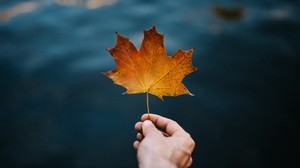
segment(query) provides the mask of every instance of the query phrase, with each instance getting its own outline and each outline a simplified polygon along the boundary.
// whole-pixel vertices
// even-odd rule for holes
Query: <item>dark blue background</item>
[[[0,168],[71,167],[137,167],[136,154],[132,146],[136,134],[133,127],[142,114],[146,112],[145,95],[121,95],[126,90],[113,84],[111,80],[101,75],[102,72],[114,69],[115,63],[105,48],[113,47],[116,39],[114,31],[130,38],[139,49],[143,35],[143,29],[149,29],[154,23],[159,33],[165,34],[165,46],[170,56],[179,48],[186,50],[195,47],[192,63],[200,69],[187,77],[183,82],[195,96],[166,97],[163,102],[151,95],[151,111],[174,119],[184,127],[196,141],[194,156],[194,167],[257,167],[281,166],[288,167],[298,162],[299,141],[296,137],[299,133],[299,102],[299,98],[300,34],[299,1],[251,0],[239,1],[245,12],[238,22],[215,16],[212,11],[218,2],[225,7],[236,5],[238,1],[201,1],[195,0],[179,1],[141,1],[135,0],[119,1],[93,9],[88,9],[82,4],[78,6],[62,5],[50,0],[38,1],[31,1],[33,6],[32,11],[18,15],[12,15],[13,7],[23,5],[21,0],[8,1],[0,0],[0,149]]]

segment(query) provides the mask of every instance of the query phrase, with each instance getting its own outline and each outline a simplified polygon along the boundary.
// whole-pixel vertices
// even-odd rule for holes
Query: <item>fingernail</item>
[[[143,125],[147,126],[152,124],[153,123],[149,120],[145,120],[143,123]]]

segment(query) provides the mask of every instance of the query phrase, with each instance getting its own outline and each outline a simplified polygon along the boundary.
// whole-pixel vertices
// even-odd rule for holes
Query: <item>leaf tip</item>
[[[108,73],[106,72],[101,72],[102,75],[106,76],[108,76],[106,74]]]
[[[188,93],[190,96],[194,96],[196,95],[188,91]]]
[[[110,78],[111,74],[111,71],[106,71],[108,72],[101,72],[101,74],[109,78]]]
[[[155,30],[156,32],[156,28],[155,24],[153,24],[151,29]]]

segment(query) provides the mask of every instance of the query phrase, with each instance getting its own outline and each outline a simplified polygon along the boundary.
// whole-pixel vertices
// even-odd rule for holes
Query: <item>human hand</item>
[[[137,122],[135,125],[135,129],[138,133],[137,134],[137,139],[133,145],[137,152],[137,157],[140,168],[167,168],[183,168],[190,167],[192,163],[192,159],[191,155],[193,151],[195,146],[195,142],[187,132],[176,122],[170,119],[154,114],[150,114],[148,119],[148,114],[144,114],[141,118],[142,122]]]

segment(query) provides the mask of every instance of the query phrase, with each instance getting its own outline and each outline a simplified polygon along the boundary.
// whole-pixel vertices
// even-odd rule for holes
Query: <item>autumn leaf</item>
[[[164,37],[162,34],[158,34],[154,25],[150,30],[144,32],[144,38],[142,42],[140,50],[137,50],[133,43],[129,39],[124,37],[117,33],[117,40],[115,46],[108,50],[116,62],[116,69],[103,73],[103,74],[113,80],[115,84],[120,85],[126,88],[126,94],[130,94],[147,93],[147,106],[148,104],[148,93],[163,99],[163,96],[176,96],[184,94],[192,95],[186,87],[182,83],[183,78],[192,72],[196,70],[191,61],[193,49],[185,51],[180,49],[172,56],[167,56],[167,53],[163,43]]]

